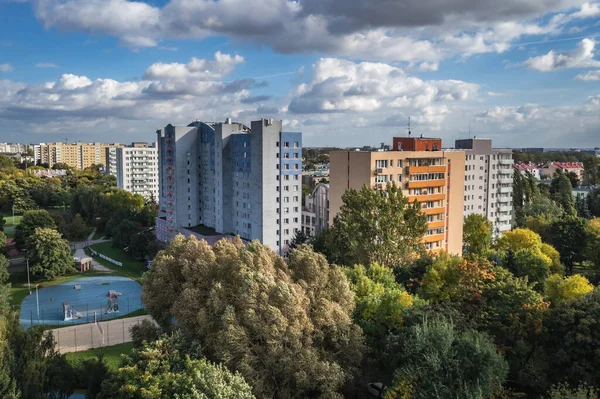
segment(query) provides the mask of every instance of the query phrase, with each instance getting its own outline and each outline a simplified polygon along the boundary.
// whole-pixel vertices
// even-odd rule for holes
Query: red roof
[[[584,165],[580,162],[551,162],[550,165],[560,169],[582,169]]]

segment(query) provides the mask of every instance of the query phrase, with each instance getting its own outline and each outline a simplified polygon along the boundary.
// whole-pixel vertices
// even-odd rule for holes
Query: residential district
[[[449,142],[407,130],[374,147],[348,148],[304,147],[302,132],[284,131],[282,120],[260,119],[248,124],[227,120],[163,126],[147,136],[149,142],[117,143],[0,143],[0,398],[65,398],[84,393],[90,398],[169,398],[176,397],[261,398],[372,397],[387,398],[597,398],[600,381],[600,296],[596,287],[600,279],[600,157],[597,149],[496,148],[490,139],[472,136]]]

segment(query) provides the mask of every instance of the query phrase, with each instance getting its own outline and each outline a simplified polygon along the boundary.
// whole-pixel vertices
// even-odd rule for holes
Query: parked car
[[[377,398],[383,398],[387,388],[383,383],[379,382],[373,382],[367,384],[367,388],[369,395],[370,395]]]

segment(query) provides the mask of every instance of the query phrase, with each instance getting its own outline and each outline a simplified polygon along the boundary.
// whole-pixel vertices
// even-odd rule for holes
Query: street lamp
[[[40,316],[39,305],[39,300],[38,289],[38,285],[37,283],[35,287],[36,289],[36,297],[37,311],[38,325],[39,323]]]
[[[28,284],[29,294],[31,295],[30,279],[29,264],[28,251],[29,250],[25,249],[26,256],[27,272]]]

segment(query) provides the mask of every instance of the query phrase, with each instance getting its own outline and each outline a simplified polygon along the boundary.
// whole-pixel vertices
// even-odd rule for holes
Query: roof
[[[516,163],[512,166],[516,169],[520,171],[530,171],[535,170],[540,168],[540,165],[538,165],[531,163]]]
[[[544,167],[548,167],[553,166],[560,169],[579,169],[583,168],[583,163],[579,162],[551,162],[545,165],[544,166]]]

